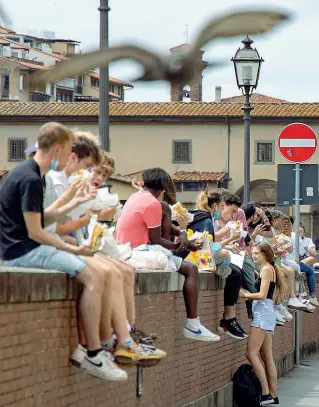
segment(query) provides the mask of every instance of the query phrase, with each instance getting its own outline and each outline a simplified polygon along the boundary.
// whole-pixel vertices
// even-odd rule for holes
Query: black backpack
[[[251,365],[243,364],[238,369],[235,373],[232,380],[233,382],[233,393],[234,401],[237,407],[258,407],[260,406],[262,391],[261,383],[253,370]]]

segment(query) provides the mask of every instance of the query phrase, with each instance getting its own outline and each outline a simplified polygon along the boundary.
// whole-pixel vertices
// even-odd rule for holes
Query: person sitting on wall
[[[207,232],[213,236],[213,241],[221,243],[214,251],[214,244],[212,247],[217,268],[220,267],[226,267],[230,268],[230,273],[226,279],[224,291],[224,315],[220,322],[219,331],[235,339],[246,339],[247,335],[236,318],[236,305],[242,281],[242,270],[236,265],[231,263],[229,250],[237,252],[237,247],[233,244],[240,239],[240,233],[235,233],[231,236],[225,238],[225,234],[229,234],[230,228],[226,225],[220,229],[218,223],[220,216],[226,221],[231,221],[241,204],[237,197],[231,194],[225,195],[223,201],[221,195],[215,192],[202,192],[199,196],[197,202],[197,209],[192,212],[194,216],[194,220],[189,224],[189,228],[196,232]]]
[[[96,260],[94,253],[89,248],[82,246],[78,247],[67,243],[46,231],[43,225],[53,223],[61,216],[62,210],[58,209],[52,210],[48,213],[43,210],[43,196],[44,176],[50,169],[56,169],[59,165],[64,166],[69,158],[74,140],[74,135],[70,130],[57,123],[48,123],[41,128],[38,135],[38,148],[34,157],[21,163],[11,171],[1,187],[0,200],[0,254],[5,266],[13,267],[36,268],[59,270],[78,280],[83,286],[83,292],[80,302],[84,333],[87,339],[87,351],[81,367],[90,374],[104,380],[118,381],[127,379],[127,373],[115,365],[112,359],[102,347],[100,333],[106,321],[103,317],[103,309],[107,308],[104,304],[109,302],[109,295],[105,295],[107,292],[105,274],[109,272],[109,278],[112,279],[112,269]]]
[[[172,251],[187,249],[189,244],[186,233],[181,233],[174,242],[162,236],[162,207],[160,203],[164,200],[164,196],[172,182],[169,174],[164,170],[160,168],[152,168],[143,172],[142,176],[143,182],[143,190],[135,193],[129,198],[124,206],[116,228],[116,236],[121,244],[130,243],[133,249],[141,245],[158,245]],[[176,256],[172,256],[176,268],[179,273],[185,276],[183,292],[186,309],[187,319],[183,332],[185,338],[196,340],[203,341],[216,341],[221,340],[219,336],[214,334],[201,324],[197,314],[198,292],[198,272],[197,267],[184,261]]]

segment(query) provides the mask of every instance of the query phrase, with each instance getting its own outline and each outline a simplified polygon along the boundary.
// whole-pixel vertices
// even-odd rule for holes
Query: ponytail
[[[197,199],[197,208],[202,211],[209,212],[211,212],[211,208],[209,207],[208,200],[208,196],[206,192],[204,191],[200,193]]]
[[[207,212],[212,213],[212,205],[215,204],[220,204],[222,200],[222,198],[220,194],[215,192],[211,193],[209,193],[205,191],[202,191],[204,192],[200,193],[197,199],[197,209]]]

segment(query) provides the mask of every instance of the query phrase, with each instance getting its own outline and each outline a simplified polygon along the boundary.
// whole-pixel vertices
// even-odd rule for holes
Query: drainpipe
[[[230,180],[230,143],[231,131],[231,127],[229,122],[227,116],[225,116],[225,123],[227,126],[227,169],[228,177]]]

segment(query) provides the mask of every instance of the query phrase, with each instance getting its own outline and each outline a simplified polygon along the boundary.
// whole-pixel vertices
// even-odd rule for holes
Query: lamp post
[[[242,92],[245,97],[245,102],[243,107],[244,115],[243,119],[244,121],[244,203],[248,203],[250,200],[250,132],[251,110],[253,110],[250,100],[253,90],[257,87],[259,78],[261,65],[263,61],[257,50],[252,48],[251,45],[253,42],[248,36],[242,41],[244,47],[238,49],[235,55],[231,60],[234,64],[236,79],[238,88],[242,90]]]
[[[104,68],[100,68],[99,95],[99,132],[101,143],[102,148],[106,151],[110,151],[109,124],[109,68],[108,67]],[[100,48],[107,46],[109,42],[108,15],[110,9],[108,4],[108,0],[100,0],[100,5],[98,9],[100,12]]]

